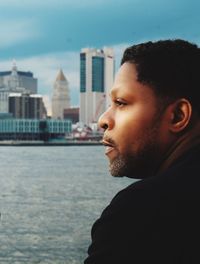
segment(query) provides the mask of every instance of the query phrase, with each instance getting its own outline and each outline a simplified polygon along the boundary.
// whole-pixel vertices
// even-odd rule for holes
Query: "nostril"
[[[111,119],[110,111],[108,111],[109,109],[107,111],[102,114],[99,118],[98,122],[98,126],[104,130],[110,129],[110,126],[112,122],[111,123],[112,117]]]
[[[109,125],[105,124],[101,126],[103,127],[102,128],[105,130],[109,127],[107,126]]]

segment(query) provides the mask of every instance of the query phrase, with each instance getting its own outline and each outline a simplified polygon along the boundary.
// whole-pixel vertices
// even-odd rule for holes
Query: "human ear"
[[[187,99],[183,98],[176,100],[171,106],[171,118],[170,127],[170,131],[174,133],[178,133],[184,130],[188,125],[191,119],[192,112],[192,108],[191,104]]]

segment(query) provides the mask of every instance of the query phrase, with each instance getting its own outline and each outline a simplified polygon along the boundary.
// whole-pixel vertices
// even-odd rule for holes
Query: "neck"
[[[170,147],[165,156],[164,160],[161,165],[158,171],[158,173],[162,173],[163,172],[167,169],[180,157],[189,150],[200,143],[200,122],[198,122],[187,132],[175,141],[175,143]]]

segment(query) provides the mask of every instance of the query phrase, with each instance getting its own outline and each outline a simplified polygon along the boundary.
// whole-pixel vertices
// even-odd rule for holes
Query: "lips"
[[[105,155],[107,155],[114,150],[114,147],[107,146],[105,150]]]
[[[112,152],[115,148],[114,144],[113,144],[109,141],[103,139],[102,142],[102,144],[106,147],[105,154],[108,155]]]

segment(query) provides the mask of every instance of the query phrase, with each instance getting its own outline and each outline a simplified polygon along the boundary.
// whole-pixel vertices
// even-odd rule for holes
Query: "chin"
[[[110,172],[112,176],[117,177],[126,177],[136,179],[142,179],[151,177],[156,174],[158,163],[159,165],[159,157],[158,153],[160,153],[157,147],[153,146],[148,146],[148,148],[140,150],[140,152],[132,154],[122,155],[117,156],[116,158],[111,161],[110,162]]]
[[[133,165],[133,162],[129,167],[126,162],[122,160],[117,160],[111,164],[110,165],[110,174],[114,177],[126,177],[136,179],[142,179],[147,178],[153,176],[153,170],[152,168],[148,168],[144,166],[139,166],[137,167]]]
[[[119,178],[121,177],[125,177],[127,176],[122,173],[123,174],[121,174],[117,172],[110,170],[110,172],[111,176]]]
[[[112,163],[110,166],[110,170],[109,170],[111,175],[114,177],[119,177],[117,178],[122,177],[135,178],[139,179],[139,177],[134,177],[134,175],[129,171],[127,171],[127,168],[121,167],[119,166],[119,162],[116,167],[116,164],[113,165]]]

